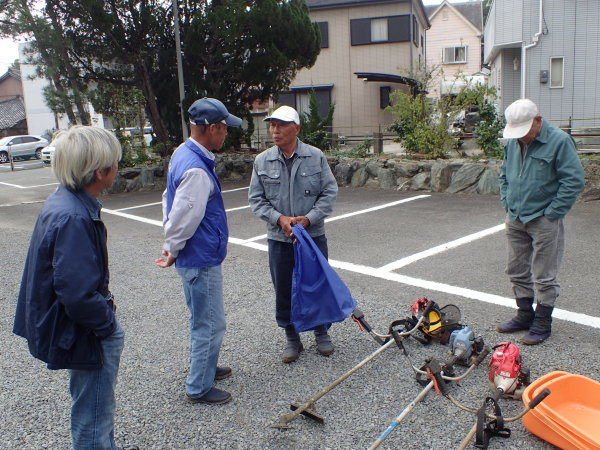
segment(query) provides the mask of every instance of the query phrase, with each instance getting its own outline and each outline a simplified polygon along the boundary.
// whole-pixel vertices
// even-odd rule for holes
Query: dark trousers
[[[295,262],[293,244],[268,239],[269,259],[269,263],[272,281],[274,286],[276,299],[276,321],[278,325],[283,328],[290,325],[291,305],[292,279]],[[327,259],[328,255],[327,239],[324,235],[311,238]]]

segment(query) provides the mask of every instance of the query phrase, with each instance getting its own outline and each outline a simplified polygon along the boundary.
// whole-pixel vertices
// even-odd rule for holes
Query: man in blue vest
[[[163,257],[155,260],[158,266],[164,268],[174,264],[182,280],[186,302],[190,312],[190,373],[186,382],[186,400],[193,403],[223,404],[231,400],[231,394],[212,385],[215,380],[221,380],[231,375],[231,367],[217,367],[220,348],[226,328],[223,298],[221,263],[225,259],[228,236],[228,226],[221,191],[221,186],[215,172],[214,155],[211,151],[222,147],[229,126],[239,127],[243,120],[229,113],[221,101],[210,98],[203,98],[194,102],[188,111],[190,123],[191,137],[176,149],[170,161],[166,188],[163,197],[163,217],[165,240],[162,251]]]

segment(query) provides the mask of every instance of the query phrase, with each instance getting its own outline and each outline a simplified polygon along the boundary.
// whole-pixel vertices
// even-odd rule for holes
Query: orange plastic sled
[[[523,393],[523,401],[526,406],[539,393],[545,388],[550,388],[551,394],[534,409],[528,412],[522,419],[525,427],[531,432],[541,438],[565,450],[576,449],[600,450],[600,383],[587,377],[560,371],[556,371],[545,375],[533,382]]]

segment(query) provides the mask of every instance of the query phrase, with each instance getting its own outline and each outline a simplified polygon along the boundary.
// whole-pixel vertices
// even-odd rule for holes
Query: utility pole
[[[181,48],[179,24],[179,18],[177,0],[172,0],[173,13],[174,17],[174,26],[176,50],[178,77],[179,91],[180,103],[179,101],[181,119],[183,140],[188,139],[188,129],[183,110],[183,102],[185,95],[184,80],[183,76]]]

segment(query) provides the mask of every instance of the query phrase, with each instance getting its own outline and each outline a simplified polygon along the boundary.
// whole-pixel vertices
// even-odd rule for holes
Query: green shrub
[[[327,115],[323,117],[319,114],[318,107],[314,90],[309,91],[309,113],[300,113],[301,130],[298,137],[302,142],[312,145],[322,150],[327,150],[331,148],[331,129],[335,104],[330,104]]]
[[[327,153],[333,156],[340,156],[356,158],[362,158],[366,157],[373,143],[371,139],[367,139],[361,143],[354,146],[349,149],[345,150],[332,150]]]
[[[501,130],[505,127],[505,121],[503,117],[497,113],[496,107],[490,103],[485,103],[480,109],[479,113],[480,117],[480,121],[475,129],[475,131],[478,136],[476,140],[477,143],[481,148],[486,156],[494,157],[499,159],[503,159],[503,146],[499,140]]]

